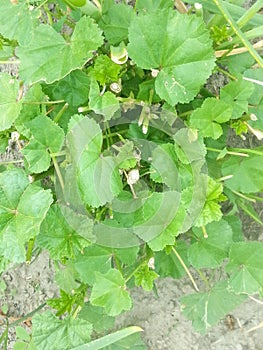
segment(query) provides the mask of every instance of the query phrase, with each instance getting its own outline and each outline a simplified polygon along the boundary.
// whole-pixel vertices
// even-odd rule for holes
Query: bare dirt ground
[[[153,292],[146,292],[138,288],[131,291],[134,302],[133,310],[120,316],[117,321],[117,327],[132,325],[138,325],[144,329],[143,338],[149,350],[247,350],[262,350],[263,338],[263,328],[248,332],[252,328],[260,324],[263,320],[263,305],[249,299],[230,314],[232,322],[228,322],[228,318],[223,319],[218,325],[210,330],[208,334],[202,335],[195,333],[190,322],[183,317],[180,310],[179,297],[187,293],[192,293],[193,291],[188,279],[175,280],[168,278],[157,281],[157,287],[159,298],[157,299]],[[56,295],[58,286],[53,282],[54,276],[54,271],[47,254],[43,252],[31,265],[22,265],[3,274],[2,279],[6,282],[7,288],[1,298],[0,308],[7,304],[10,322],[28,313],[37,307],[47,299]],[[14,328],[10,330],[9,337],[9,343],[8,350],[13,349],[15,336]],[[0,335],[3,331],[5,327],[0,327]]]

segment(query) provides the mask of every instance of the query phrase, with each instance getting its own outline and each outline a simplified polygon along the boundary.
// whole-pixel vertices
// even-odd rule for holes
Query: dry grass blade
[[[241,48],[237,48],[230,51],[228,50],[217,50],[215,54],[217,58],[221,57],[225,55],[226,56],[230,56],[243,53],[248,51],[249,50],[245,47],[239,47]],[[263,40],[261,40],[259,41],[253,45],[253,48],[258,49],[259,49],[263,47]]]
[[[187,8],[184,3],[180,0],[175,0],[175,6],[180,13],[186,13],[188,12]]]

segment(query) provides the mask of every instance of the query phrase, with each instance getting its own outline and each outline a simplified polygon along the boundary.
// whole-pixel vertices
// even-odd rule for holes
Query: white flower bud
[[[140,175],[138,169],[131,169],[133,170],[129,171],[127,178],[127,182],[129,185],[133,185],[133,184],[137,183],[140,177]]]
[[[30,175],[28,175],[28,179],[30,183],[33,183],[34,179],[34,177]]]
[[[202,8],[202,4],[201,4],[197,2],[193,4],[195,5],[194,6],[196,10],[201,10]]]
[[[11,135],[11,140],[15,142],[15,141],[19,141],[18,140],[20,136],[21,135],[17,132],[12,132]]]
[[[154,265],[155,262],[154,257],[151,257],[148,262],[148,267],[154,270],[155,268],[155,263]]]
[[[148,130],[148,124],[144,124],[142,127],[142,130],[143,134],[147,134]]]
[[[121,91],[121,85],[119,83],[115,82],[113,83],[111,83],[110,86],[111,91],[113,91],[115,93],[120,93]]]
[[[151,69],[151,74],[153,78],[156,78],[159,72],[159,70],[157,69]]]

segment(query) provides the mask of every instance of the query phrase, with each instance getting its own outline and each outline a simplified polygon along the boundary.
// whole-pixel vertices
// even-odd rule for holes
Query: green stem
[[[234,148],[233,148],[229,148],[229,151],[233,151],[236,152],[234,151],[240,152],[244,152],[244,153],[246,152],[248,154],[253,154],[263,156],[263,152],[251,149]]]
[[[30,318],[36,313],[42,309],[42,308],[46,306],[46,302],[44,303],[39,306],[34,310],[27,314],[21,318],[13,322],[8,325],[9,328],[12,327],[16,326],[20,324],[24,321],[28,319],[29,318]]]
[[[184,117],[188,117],[187,116],[192,114],[194,111],[195,110],[191,110],[184,112],[178,115],[180,118]]]
[[[263,61],[261,57],[246,38],[238,26],[234,21],[232,17],[221,0],[213,0],[213,1],[216,5],[222,14],[233,30],[236,35],[238,36],[242,43],[247,49],[250,54],[259,65],[259,66],[263,68]]]
[[[229,151],[228,150],[224,153],[224,157],[227,154],[232,155],[246,157],[248,157],[248,155],[244,153]],[[212,152],[221,153],[223,150],[213,148],[209,147],[207,147],[207,150]],[[245,149],[244,150],[245,152]]]
[[[105,121],[106,131],[106,138],[107,146],[109,149],[111,144],[112,145],[114,143],[112,138],[112,134],[110,130],[110,127],[108,121]]]
[[[250,212],[246,206],[247,205],[245,205],[241,202],[238,203],[238,204],[242,209],[245,212],[255,221],[262,226],[263,226],[263,222],[257,217],[252,213]]]
[[[3,333],[0,338],[0,345],[4,340],[4,348],[2,349],[6,350],[7,349],[8,333],[8,325],[7,323],[7,327]]]
[[[7,60],[3,61],[0,61],[0,64],[19,64],[20,62],[20,60],[14,60],[12,61]]]
[[[210,285],[209,281],[204,274],[202,270],[198,269],[196,269],[201,278],[204,282],[207,288],[210,289]]]
[[[125,130],[121,130],[117,132],[113,132],[113,133],[111,132],[106,135],[103,135],[103,139],[105,139],[107,137],[111,137],[118,136],[120,139],[119,135],[127,133],[129,130],[130,129],[123,129]]]
[[[200,227],[202,228],[203,236],[205,239],[208,238],[208,234],[205,226]]]
[[[232,175],[227,175],[216,179],[215,181],[220,182],[230,179],[234,176]]]
[[[199,292],[199,290],[194,280],[194,279],[189,270],[185,264],[183,260],[179,254],[173,246],[172,249],[177,258],[186,272],[194,287],[197,292]]]
[[[251,202],[256,203],[256,200],[252,198],[248,197],[241,193],[237,191],[233,190],[232,191],[233,193],[242,198],[246,200]]]
[[[67,109],[69,105],[70,104],[66,103],[64,105],[57,114],[54,119],[54,122],[57,123],[58,123],[60,119],[64,113]]]
[[[134,275],[145,263],[144,261],[142,264],[138,265],[136,269],[125,279],[125,284],[127,284],[127,283]]]
[[[247,154],[253,154],[263,156],[263,152],[252,149],[234,148],[229,148],[226,153],[226,154],[235,155],[246,157],[249,155]],[[210,151],[220,153],[222,152],[222,149],[219,149],[207,147],[207,150]]]
[[[240,29],[250,21],[254,16],[263,6],[263,0],[258,0],[255,4],[250,7],[239,19],[236,23]]]
[[[62,190],[64,193],[64,181],[59,167],[56,157],[52,157],[50,153],[50,155],[52,160],[55,168],[56,173],[58,177],[59,182]]]
[[[46,105],[50,105],[63,103],[66,101],[64,100],[58,100],[54,101],[39,101],[23,102],[23,104],[36,105],[42,105],[40,104]]]
[[[2,161],[0,159],[0,164],[4,164],[2,165],[6,164],[10,164],[23,163],[23,159],[19,160]]]
[[[255,201],[263,202],[263,198],[261,197],[260,197],[253,195],[249,195],[248,197],[257,200]]]
[[[82,307],[79,305],[78,304],[72,314],[72,316],[75,320],[77,317],[79,312],[81,311]]]
[[[47,3],[49,0],[44,0],[44,2],[37,7],[36,6],[36,10],[37,10]]]
[[[115,264],[118,270],[122,273],[121,265],[119,260],[115,254],[114,257]]]
[[[66,155],[68,153],[65,151],[59,151],[61,152],[50,153],[50,156],[53,157],[57,157]]]
[[[28,265],[31,261],[33,251],[35,240],[35,238],[33,238],[29,240],[26,254],[26,262]]]
[[[232,80],[237,80],[237,78],[233,75],[231,74],[227,71],[223,69],[218,66],[215,68],[220,72],[228,77]]]
[[[53,25],[53,21],[52,16],[48,7],[47,4],[43,4],[45,5],[43,6],[46,14],[47,15],[48,23],[51,27]]]

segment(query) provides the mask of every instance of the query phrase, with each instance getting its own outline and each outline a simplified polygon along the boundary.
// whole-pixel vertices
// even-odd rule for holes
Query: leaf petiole
[[[186,272],[193,285],[195,290],[198,292],[199,292],[199,288],[197,286],[196,282],[195,282],[193,277],[189,270],[185,264],[183,260],[179,254],[173,246],[172,249],[177,258]]]
[[[33,250],[35,241],[35,238],[33,238],[29,240],[26,254],[26,263],[29,264],[30,264],[32,257]]]
[[[238,36],[242,43],[247,49],[250,54],[255,60],[259,65],[259,66],[263,68],[263,60],[251,44],[246,38],[238,26],[234,21],[232,17],[221,0],[213,0],[213,1],[216,5],[222,14],[223,16],[229,24],[236,35]]]
[[[211,287],[209,281],[204,274],[202,270],[198,269],[195,270],[197,271],[201,278],[204,282],[207,288],[210,289]]]
[[[22,159],[18,160],[14,160],[4,161],[0,161],[0,164],[4,165],[5,164],[10,164],[23,163],[24,160]]]
[[[58,123],[58,122],[64,113],[67,109],[69,105],[70,104],[66,103],[64,105],[57,114],[54,119],[54,122],[57,123]]]
[[[241,28],[244,27],[254,16],[261,8],[263,5],[263,1],[261,0],[259,0],[251,6],[239,19],[236,23],[240,29]]]
[[[39,101],[23,102],[23,104],[34,105],[39,105],[41,104],[46,105],[50,105],[63,103],[66,101],[64,100],[57,100],[53,101]]]
[[[221,153],[218,157],[218,159],[220,159],[224,157],[224,156],[228,154],[228,155],[232,155],[245,157],[249,157],[249,155],[244,153],[239,152],[235,152],[227,150],[226,148],[222,150],[213,148],[207,147],[207,150],[210,151],[214,152]],[[248,151],[246,150],[244,149],[244,151]]]
[[[241,202],[238,203],[238,204],[244,212],[248,215],[255,221],[262,226],[263,226],[263,222],[248,209],[246,205],[245,205]]]
[[[256,200],[252,198],[248,197],[241,193],[237,191],[233,190],[232,191],[233,193],[242,198],[246,200],[251,202],[256,203]]]
[[[55,157],[50,154],[50,156],[53,162],[56,173],[58,177],[59,182],[62,190],[64,193],[64,181],[59,167],[56,157]]]
[[[145,266],[145,262],[141,263],[143,264],[138,265],[134,271],[125,279],[125,284],[127,284],[127,283],[134,275],[144,264]]]
[[[14,65],[19,64],[20,64],[20,60],[8,61],[10,60],[3,60],[5,61],[0,61],[0,64],[16,64]]]

